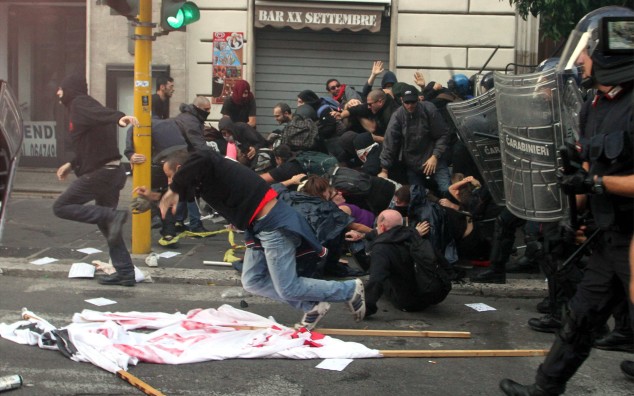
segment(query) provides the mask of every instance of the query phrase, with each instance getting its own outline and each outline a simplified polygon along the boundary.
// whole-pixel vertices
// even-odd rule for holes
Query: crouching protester
[[[301,214],[284,202],[277,199],[277,194],[260,176],[250,169],[215,152],[193,152],[174,172],[166,166],[165,170],[171,184],[159,203],[163,217],[169,211],[175,211],[180,194],[184,193],[192,186],[198,187],[202,198],[238,229],[244,230],[247,248],[242,271],[242,281],[244,289],[251,293],[281,301],[305,312],[298,326],[311,330],[330,308],[329,302],[345,302],[357,321],[361,321],[365,315],[364,287],[360,279],[344,281],[327,281],[297,276],[296,257],[309,252],[316,252],[321,258],[328,252],[318,241],[309,225]]]
[[[437,256],[429,240],[420,236],[429,232],[429,223],[419,224],[416,229],[403,225],[403,218],[397,210],[387,209],[378,215],[376,229],[366,235],[353,230],[346,233],[346,240],[353,241],[364,239],[368,242],[370,250],[370,277],[366,289],[366,317],[378,311],[377,303],[384,292],[394,306],[403,311],[419,311],[443,301],[451,290],[451,283],[447,271],[448,263],[441,257]]]

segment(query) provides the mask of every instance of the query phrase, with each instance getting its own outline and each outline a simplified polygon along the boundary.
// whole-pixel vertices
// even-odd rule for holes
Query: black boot
[[[634,335],[630,332],[622,332],[616,329],[604,337],[596,340],[594,344],[595,348],[606,350],[615,351],[634,352]]]
[[[475,276],[470,278],[471,282],[476,283],[484,283],[505,284],[506,282],[506,274],[503,272],[498,272],[494,270],[487,270],[480,273]]]
[[[538,313],[545,314],[550,314],[551,312],[550,301],[549,297],[545,297],[543,300],[536,305],[536,309]]]
[[[130,276],[122,277],[116,273],[105,276],[98,278],[98,283],[105,285],[118,285],[132,287],[130,286],[135,286],[136,283],[134,273]]]
[[[533,318],[529,319],[528,324],[531,329],[539,332],[554,333],[561,328],[562,324],[561,320],[549,314],[548,314],[538,318]]]
[[[510,264],[506,268],[506,273],[523,273],[530,274],[539,273],[540,269],[538,263],[525,256],[523,256],[515,262]]]
[[[530,385],[523,385],[509,379],[504,379],[499,383],[500,388],[506,395],[511,396],[555,396],[556,394],[549,393],[542,389],[536,384]]]
[[[620,366],[621,370],[628,379],[634,381],[634,361],[625,360],[621,362]]]

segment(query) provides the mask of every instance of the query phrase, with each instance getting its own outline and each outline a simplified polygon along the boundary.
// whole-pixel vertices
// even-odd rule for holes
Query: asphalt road
[[[542,357],[474,358],[403,358],[357,359],[341,372],[317,369],[318,360],[255,360],[246,359],[208,362],[175,366],[141,363],[128,369],[131,373],[168,395],[499,395],[498,381],[506,376],[522,382],[531,382]],[[186,312],[195,308],[209,308],[227,304],[239,307],[241,299],[248,303],[245,310],[276,319],[280,323],[291,325],[299,319],[300,313],[289,306],[254,296],[222,298],[228,287],[178,284],[140,284],[133,288],[99,286],[94,280],[14,277],[0,275],[0,322],[11,323],[19,320],[20,310],[25,307],[60,327],[70,323],[73,313],[86,309],[101,311],[137,311]],[[452,294],[441,304],[420,313],[403,313],[382,302],[378,314],[361,323],[353,322],[343,304],[335,304],[321,323],[323,327],[340,328],[399,329],[471,331],[471,339],[442,339],[386,337],[338,337],[381,350],[452,349],[544,349],[550,346],[553,335],[534,332],[527,328],[526,321],[535,315],[534,307],[538,299],[491,298]],[[0,338],[0,375],[21,374],[26,382],[22,388],[6,393],[13,396],[26,395],[138,395],[143,394],[108,372],[88,363],[77,363],[64,357],[61,353],[17,344]],[[631,356],[624,353],[595,350],[570,383],[568,395],[631,395],[634,385],[622,376],[618,368],[620,361]],[[116,305],[96,307],[83,300],[96,297],[104,297],[117,301]],[[466,303],[487,303],[496,311],[478,312],[468,307]]]

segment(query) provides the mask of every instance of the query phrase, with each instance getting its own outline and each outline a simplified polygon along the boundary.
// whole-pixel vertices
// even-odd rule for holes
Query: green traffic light
[[[169,26],[174,29],[179,29],[184,26],[199,20],[200,18],[200,13],[199,9],[195,3],[191,2],[185,2],[182,6],[177,12],[175,16],[169,16],[166,21]]]

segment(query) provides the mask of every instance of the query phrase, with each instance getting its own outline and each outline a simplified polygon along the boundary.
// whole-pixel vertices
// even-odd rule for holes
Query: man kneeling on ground
[[[417,283],[411,246],[414,241],[421,241],[421,236],[429,233],[429,222],[421,223],[415,228],[403,226],[403,218],[397,210],[387,209],[378,215],[376,229],[366,235],[353,230],[346,233],[346,241],[356,241],[365,237],[370,243],[370,278],[366,288],[366,317],[377,312],[377,303],[383,292],[397,309],[404,311],[420,311],[430,305],[438,303],[444,299],[451,288],[450,283],[442,267],[443,263],[438,261],[437,269],[439,278],[443,277],[448,287],[443,287],[436,293],[429,290],[421,290]],[[434,251],[431,244],[425,239],[423,244],[418,243],[413,245],[426,250],[423,254],[434,260]]]

